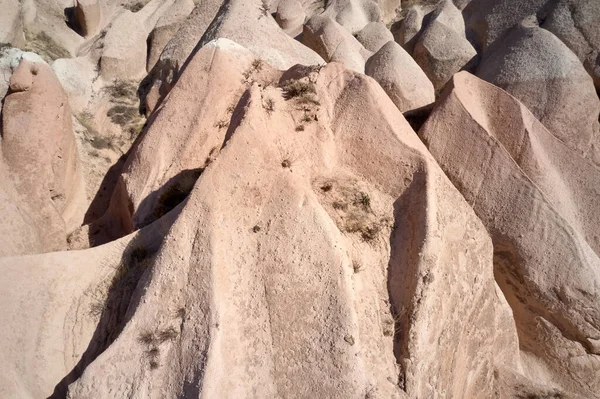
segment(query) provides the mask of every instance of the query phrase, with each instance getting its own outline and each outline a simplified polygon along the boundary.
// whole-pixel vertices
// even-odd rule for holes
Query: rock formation
[[[600,398],[600,211],[600,100],[598,96],[598,3],[592,0],[326,0],[76,0],[0,0],[0,360],[0,397],[5,398],[483,398]]]
[[[537,26],[534,22],[526,21],[513,28],[502,42],[484,58],[477,71],[478,76],[504,89],[516,97],[528,107],[533,113],[554,135],[581,154],[593,160],[596,164],[600,164],[600,102],[592,80],[575,54],[564,44],[550,32]]]
[[[430,117],[419,133],[434,157],[473,208],[490,233],[494,247],[494,274],[513,310],[523,357],[536,359],[525,372],[532,373],[550,389],[561,385],[565,396],[594,397],[599,391],[599,380],[586,378],[598,370],[597,356],[600,352],[600,291],[599,258],[600,242],[596,228],[598,216],[595,187],[600,183],[600,173],[596,167],[555,137],[519,102],[505,92],[463,72],[455,76]]]
[[[81,178],[77,149],[71,126],[71,114],[67,97],[50,68],[46,65],[22,60],[10,78],[9,93],[4,99],[2,110],[2,139],[0,146],[2,161],[5,165],[3,174],[11,179],[2,181],[8,186],[7,190],[16,208],[22,203],[26,204],[27,222],[24,226],[11,226],[19,230],[33,230],[25,233],[36,237],[26,252],[12,252],[10,242],[20,240],[19,234],[4,237],[10,241],[1,255],[13,255],[27,253],[47,252],[66,248],[66,235],[82,223],[85,203],[83,182]],[[36,113],[31,113],[31,109],[36,109]],[[9,186],[14,184],[14,190]]]

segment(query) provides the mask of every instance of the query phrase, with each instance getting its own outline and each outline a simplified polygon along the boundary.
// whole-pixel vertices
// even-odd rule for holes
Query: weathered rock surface
[[[23,58],[24,59],[33,63],[47,64],[44,60],[35,53],[25,52],[17,48],[10,48],[0,49],[0,99],[3,99],[8,91],[10,79],[13,73],[17,68]]]
[[[469,30],[470,31],[477,46],[477,50],[483,53],[498,39],[502,38],[513,26],[521,22],[525,17],[536,14],[549,0],[472,0],[464,10],[464,19]]]
[[[79,29],[81,34],[84,36],[93,36],[99,31],[102,21],[101,6],[97,0],[76,0],[74,12],[74,21]]]
[[[496,368],[519,370],[517,339],[510,310],[492,279],[492,245],[482,225],[425,149],[393,103],[373,80],[332,63],[319,71],[298,67],[280,77],[288,95],[273,87],[247,86],[236,108],[222,150],[200,176],[188,198],[172,212],[132,237],[86,251],[23,259],[20,270],[34,268],[43,259],[46,263],[34,285],[43,301],[30,301],[27,317],[16,308],[24,294],[18,282],[0,290],[3,319],[9,314],[14,321],[12,330],[1,330],[3,343],[23,339],[39,356],[16,354],[13,345],[2,346],[2,386],[6,394],[49,396],[60,378],[58,372],[34,378],[52,364],[56,370],[73,370],[57,389],[68,385],[69,397],[120,397],[139,394],[151,397],[204,396],[294,396],[303,391],[312,396],[353,397],[376,392],[383,397],[429,397],[448,392],[461,398],[474,392],[491,397],[501,380]],[[293,81],[314,86],[314,95],[321,105],[312,109],[317,117],[297,131],[303,97],[289,90]],[[193,70],[191,62],[158,114],[187,111],[171,100]],[[0,259],[4,275],[15,276],[17,258]],[[80,322],[80,329],[57,328],[85,318],[91,311],[100,322]],[[53,318],[42,325],[37,324],[46,307],[56,305]],[[59,295],[52,282],[76,275]],[[197,118],[198,126],[208,126],[215,116],[208,111]],[[218,83],[221,70],[207,70],[206,82]],[[30,371],[26,379],[12,371],[26,365]],[[82,258],[86,263],[85,274],[74,273]],[[73,366],[90,340],[91,345],[78,366]],[[204,47],[192,60],[201,59],[210,48]],[[153,181],[153,170],[137,176]],[[432,353],[429,342],[440,343]],[[278,73],[265,65],[263,72]],[[272,112],[267,99],[275,101]],[[48,345],[55,341],[60,349]]]
[[[219,0],[208,0],[198,3],[194,9],[184,22],[182,26],[165,47],[147,79],[149,88],[145,99],[147,112],[150,113],[162,99],[166,96],[177,79],[186,61],[200,40],[215,17],[220,8],[222,2]]]
[[[104,43],[104,49],[101,60],[101,73],[103,78],[108,81],[116,79],[136,79],[140,77],[145,73],[146,63],[147,46],[146,42],[147,36],[146,30],[137,17],[131,12],[126,10],[118,16],[112,24],[106,35]]]
[[[316,52],[327,62],[336,62],[344,64],[346,67],[360,73],[364,73],[364,65],[371,53],[363,47],[359,41],[349,33],[346,29],[329,17],[321,16],[314,16],[305,24],[302,36],[302,43]]]
[[[600,14],[600,2],[592,0],[563,0],[555,2],[555,5],[544,20],[542,27],[550,31],[567,45],[579,58],[583,63],[586,69],[593,79],[597,88],[600,88],[600,24],[598,24],[598,17]]]
[[[158,21],[151,33],[148,39],[148,50],[147,71],[151,70],[159,59],[162,52],[167,44],[179,30],[185,20],[193,10],[195,6],[193,0],[177,0],[171,5]]]
[[[296,64],[311,65],[318,65],[324,62],[322,58],[284,33],[279,27],[270,14],[265,15],[265,12],[261,10],[261,0],[231,0],[221,8],[200,42],[200,46],[219,38],[226,38],[234,41],[254,53],[256,57],[261,59],[278,69],[286,69]]]
[[[416,0],[233,0],[0,0],[0,332],[0,398],[398,398],[600,398],[600,211],[597,194],[600,186],[599,3],[595,0]]]
[[[385,24],[389,24],[397,19],[397,14],[402,10],[401,4],[401,0],[375,0],[379,7],[381,11],[382,20]]]
[[[439,3],[436,9],[431,15],[429,24],[424,28],[415,43],[413,53],[414,58],[432,82],[436,90],[441,89],[450,78],[474,59],[477,54],[475,50],[467,40],[465,36],[464,25],[461,14],[450,0],[446,0]],[[410,39],[404,39],[405,43],[409,43]]]
[[[218,152],[228,131],[228,125],[236,104],[243,92],[243,81],[249,84],[256,80],[265,84],[272,79],[262,71],[263,64],[253,66],[254,56],[250,51],[227,39],[219,39],[206,45],[196,53],[186,68],[186,72],[178,81],[165,102],[157,111],[157,115],[152,124],[143,134],[143,140],[134,148],[123,169],[122,175],[114,193],[107,214],[91,228],[93,236],[97,230],[101,236],[92,238],[93,242],[105,242],[108,238],[119,237],[152,222],[177,205],[169,196],[180,197],[191,190],[201,172]],[[171,148],[162,152],[161,148]]]
[[[598,362],[600,330],[600,242],[596,227],[599,221],[596,187],[600,184],[600,173],[596,167],[555,137],[515,98],[463,71],[456,75],[429,119],[419,133],[432,154],[484,223],[493,240],[495,276],[513,310],[517,325],[525,375],[533,376],[547,391],[530,393],[542,396],[553,390],[564,397],[596,397],[600,387],[598,379],[590,377],[598,372]]]
[[[393,41],[390,41],[385,45],[367,61],[365,68],[365,73],[373,78],[379,83],[401,112],[417,109],[434,102],[435,98],[434,87],[420,67],[401,46]]]
[[[408,10],[404,19],[398,24],[397,29],[393,29],[394,40],[399,44],[407,51],[412,54],[414,47],[414,45],[419,36],[417,35],[420,33],[425,15],[424,10],[419,6],[411,6]]]
[[[598,119],[600,112],[600,103],[591,78],[586,72],[577,56],[553,34],[529,22],[524,22],[510,31],[509,35],[482,62],[476,71],[478,76],[504,89],[516,97],[531,110],[534,115],[559,139],[582,155],[591,159],[600,165],[600,125]]]
[[[19,46],[23,45],[25,41],[24,38],[23,28],[20,15],[21,10],[19,0],[0,0],[0,10],[3,10],[0,14],[0,43],[10,43],[14,46]]]
[[[290,36],[294,37],[301,33],[306,16],[303,6],[298,0],[283,0],[278,4],[276,15],[276,20],[280,27]]]
[[[362,29],[370,22],[378,22],[382,21],[381,10],[376,2],[369,0],[334,0],[328,1],[323,16],[329,16],[353,35]]]
[[[395,39],[389,29],[383,23],[377,22],[371,22],[364,27],[361,31],[356,34],[356,39],[369,51],[376,53],[384,44]]]
[[[15,189],[11,196],[16,207],[23,202],[28,210],[28,225],[33,227],[34,233],[27,232],[28,235],[35,234],[40,245],[33,245],[26,253],[58,250],[66,248],[66,235],[81,224],[85,205],[85,192],[80,172],[76,146],[71,126],[71,114],[66,95],[52,71],[47,65],[23,60],[10,79],[10,93],[5,97],[2,109],[2,139],[0,149],[6,166],[3,184],[14,185]],[[1,255],[21,254],[8,252]]]

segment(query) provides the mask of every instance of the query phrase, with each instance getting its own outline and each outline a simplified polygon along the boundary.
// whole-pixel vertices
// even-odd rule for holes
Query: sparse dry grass
[[[157,332],[147,331],[142,332],[138,338],[138,340],[141,344],[146,346],[147,348],[144,352],[148,360],[149,367],[153,370],[158,368],[160,365],[160,345],[168,341],[174,341],[179,336],[179,332],[174,327],[168,327]]]
[[[260,8],[261,16],[268,16],[270,11],[269,2],[268,0],[262,0]]]
[[[229,121],[224,119],[217,121],[215,125],[216,128],[221,129],[227,128],[229,125]]]
[[[70,58],[70,53],[47,34],[44,31],[36,33],[25,31],[26,42],[27,41],[23,49],[25,51],[34,52],[41,56],[46,62],[51,63],[57,59],[64,58]]]
[[[115,79],[112,84],[103,89],[111,96],[112,101],[117,102],[129,102],[134,99],[137,99],[137,89],[136,85],[132,82],[125,80],[119,79]]]
[[[146,5],[142,2],[137,2],[133,3],[125,4],[123,7],[128,10],[134,13],[135,13],[141,10]]]
[[[310,94],[316,94],[314,83],[308,81],[297,79],[291,79],[282,87],[285,99],[288,100],[293,98],[304,97]]]
[[[118,104],[111,107],[107,113],[113,123],[117,124],[123,127],[128,126],[136,122],[139,117],[139,112],[136,106]]]
[[[120,126],[128,135],[127,139],[129,143],[133,142],[145,126],[145,118],[140,114],[139,107],[138,91],[135,82],[119,79],[115,79],[112,84],[104,88],[104,91],[109,94],[112,105],[108,110],[107,115],[113,123]]]
[[[328,192],[332,190],[333,188],[333,183],[331,182],[326,182],[320,187],[323,192]]]
[[[275,110],[275,101],[271,98],[267,98],[263,103],[263,107],[267,112],[268,114],[272,114]]]
[[[169,328],[159,331],[157,335],[158,336],[158,340],[161,344],[167,341],[174,341],[179,335],[179,333],[175,328],[171,327],[167,327]]]

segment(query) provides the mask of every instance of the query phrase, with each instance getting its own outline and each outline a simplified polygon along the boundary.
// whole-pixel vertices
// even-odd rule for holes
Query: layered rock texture
[[[0,95],[2,99],[0,138],[0,398],[600,398],[600,201],[600,138],[597,57],[598,9],[594,1],[455,1],[343,0],[111,1],[78,0],[73,5],[47,1],[0,1]]]

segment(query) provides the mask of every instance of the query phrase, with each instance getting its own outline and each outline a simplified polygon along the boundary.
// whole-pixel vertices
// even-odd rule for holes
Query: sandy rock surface
[[[366,62],[365,73],[375,79],[381,86],[396,105],[401,112],[404,112],[420,108],[434,102],[435,98],[433,85],[419,66],[401,46],[393,41],[389,41]]]
[[[534,22],[526,21],[514,28],[499,46],[484,59],[476,71],[478,76],[504,89],[522,101],[544,125],[558,138],[583,155],[593,160],[597,165],[600,160],[600,102],[591,78],[577,57],[569,48],[550,32],[537,26]]]
[[[198,398],[549,398],[600,399],[600,192],[599,3],[594,0],[75,0],[0,0],[0,333],[0,397],[65,399]]]
[[[513,310],[523,354],[525,373],[545,382],[547,389],[562,385],[566,396],[594,397],[598,391],[598,380],[584,377],[598,371],[597,356],[600,350],[599,264],[600,242],[596,233],[597,217],[595,188],[600,180],[599,169],[556,138],[519,102],[505,92],[478,79],[465,72],[456,75],[429,119],[419,133],[433,155],[473,208],[490,233],[494,247],[494,266],[496,278]],[[473,165],[489,165],[484,170]],[[447,124],[454,127],[450,130],[446,129]]]
[[[30,210],[29,217],[40,244],[33,252],[58,250],[66,248],[66,235],[82,223],[85,207],[84,188],[80,170],[77,149],[71,126],[71,115],[67,97],[56,77],[47,65],[23,60],[12,75],[9,84],[9,94],[5,97],[2,112],[2,139],[0,147],[7,170],[11,177],[5,184],[14,184],[18,202],[25,202]],[[36,114],[29,113],[30,106],[38,110]]]

